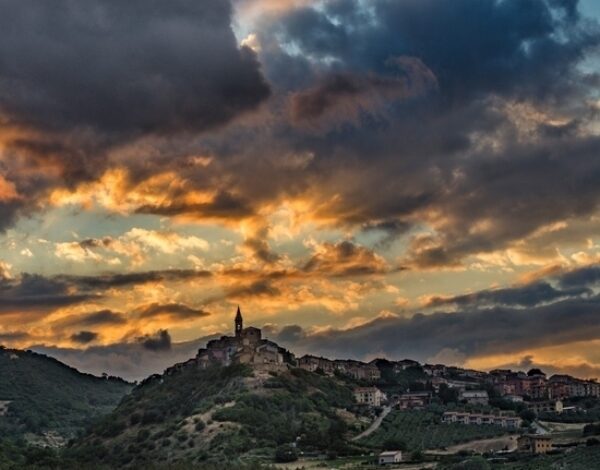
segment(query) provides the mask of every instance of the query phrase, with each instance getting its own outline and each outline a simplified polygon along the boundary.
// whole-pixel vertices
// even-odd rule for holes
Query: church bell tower
[[[241,335],[243,328],[243,319],[241,313],[240,308],[238,305],[237,312],[235,319],[235,337],[237,338],[241,337]]]

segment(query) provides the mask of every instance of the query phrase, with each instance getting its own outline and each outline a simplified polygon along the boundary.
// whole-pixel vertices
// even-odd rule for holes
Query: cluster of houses
[[[346,375],[358,380],[376,381],[382,376],[379,369],[374,363],[365,363],[353,360],[331,360],[326,358],[306,355],[297,360],[298,367],[313,372],[319,371],[327,375],[332,376],[338,373]]]
[[[553,375],[548,378],[541,370],[533,369],[528,373],[497,369],[489,372],[489,380],[501,396],[525,396],[535,400],[562,400],[568,398],[591,397],[600,398],[600,383],[594,380],[583,380],[567,375]]]

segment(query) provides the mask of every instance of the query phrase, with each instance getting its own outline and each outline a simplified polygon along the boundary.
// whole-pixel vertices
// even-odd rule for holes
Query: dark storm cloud
[[[349,330],[335,330],[314,334],[297,334],[292,337],[286,337],[286,345],[294,350],[338,357],[364,358],[379,354],[391,358],[413,357],[424,361],[444,350],[451,350],[468,357],[490,354],[507,353],[539,347],[561,345],[576,341],[590,340],[600,338],[600,298],[595,296],[588,298],[576,298],[527,309],[502,307],[481,310],[467,309],[452,313],[417,314],[410,318],[382,318]]]
[[[76,128],[91,129],[99,133],[135,135],[142,133],[165,133],[184,130],[199,131],[225,123],[240,113],[254,108],[269,95],[269,89],[259,71],[258,62],[250,49],[238,47],[231,28],[231,8],[229,2],[218,0],[177,0],[166,3],[156,0],[123,2],[107,0],[94,0],[83,3],[62,0],[54,2],[35,0],[25,4],[4,0],[0,4],[0,25],[3,35],[0,51],[0,111],[10,122],[40,130],[71,131]]]
[[[107,289],[118,288],[123,288],[155,282],[175,282],[206,278],[211,277],[211,273],[207,271],[189,270],[165,270],[91,276],[83,276],[61,275],[46,277],[41,275],[24,273],[18,278],[14,279],[0,278],[0,313],[37,312],[44,312],[101,298]],[[66,326],[91,326],[103,324],[116,324],[126,322],[121,313],[105,310],[86,315],[69,317]],[[183,308],[180,313],[184,313]]]
[[[99,337],[99,333],[88,331],[81,331],[70,336],[70,339],[75,342],[81,344],[87,344],[94,341]]]
[[[440,210],[453,215],[453,224],[447,227],[440,238],[434,237],[418,240],[413,247],[414,263],[421,268],[455,264],[462,258],[471,253],[501,248],[511,241],[528,235],[538,228],[551,222],[594,214],[600,202],[600,191],[596,182],[600,175],[600,163],[595,156],[600,150],[600,139],[596,137],[583,137],[578,139],[550,140],[537,145],[519,146],[508,146],[505,153],[492,159],[480,155],[477,161],[463,168],[463,177],[452,186],[446,198],[438,203]],[[490,228],[474,235],[469,228],[479,220],[492,222]]]
[[[24,206],[23,202],[18,200],[10,200],[8,201],[0,201],[0,232],[2,232],[9,227],[13,225],[17,218],[18,213]]]
[[[282,294],[281,290],[277,287],[268,279],[261,279],[246,285],[235,286],[228,289],[225,298],[230,299],[242,299],[258,297],[277,297]]]
[[[361,225],[361,230],[366,233],[382,233],[383,237],[377,242],[377,246],[381,248],[389,247],[392,243],[411,229],[411,224],[407,222],[399,220],[390,219],[390,220],[368,222]]]
[[[112,310],[107,309],[102,310],[82,315],[74,315],[66,317],[57,323],[62,327],[67,327],[67,328],[76,326],[81,327],[93,327],[109,325],[124,325],[127,321],[125,317],[122,313],[112,311]]]
[[[16,341],[21,341],[30,338],[30,337],[29,333],[20,331],[14,331],[12,332],[8,332],[0,333],[0,345],[2,342],[6,342],[10,343]]]
[[[11,313],[25,311],[47,311],[52,309],[81,303],[96,298],[96,295],[88,293],[72,293],[69,284],[60,280],[33,274],[23,274],[18,280],[4,280],[0,279],[0,313]]]
[[[212,275],[209,271],[173,269],[174,270],[151,271],[137,272],[121,274],[111,274],[92,276],[80,276],[62,275],[56,276],[56,279],[77,286],[82,289],[103,289],[117,288],[156,282],[170,282],[190,280],[210,277]]]
[[[559,276],[559,282],[562,288],[571,288],[583,286],[585,287],[600,284],[600,266],[595,265],[575,270],[574,270]]]
[[[368,111],[373,107],[379,107],[383,101],[411,97],[437,87],[437,81],[434,75],[419,59],[410,57],[397,57],[388,59],[386,63],[406,76],[379,76],[371,74],[364,76],[359,76],[348,73],[337,73],[327,77],[314,88],[294,94],[291,101],[291,109],[292,117],[296,122],[313,121],[335,109],[347,114],[354,114],[357,110]]]
[[[35,0],[26,4],[3,0],[0,4],[0,29],[3,35],[0,45],[0,119],[3,128],[18,130],[2,140],[8,165],[4,168],[0,157],[0,172],[13,182],[22,198],[0,202],[0,231],[10,227],[20,215],[39,210],[38,200],[54,187],[66,185],[71,189],[81,182],[95,179],[109,167],[107,154],[116,148],[150,136],[170,138],[176,134],[197,133],[225,125],[239,115],[257,108],[270,94],[270,88],[264,79],[254,52],[246,47],[239,47],[231,27],[231,6],[227,0],[176,0],[167,4],[158,0],[120,2],[112,0],[92,0],[84,3],[61,0],[54,2]],[[222,200],[211,206],[193,209],[213,212],[226,211]],[[39,173],[26,172],[17,162],[25,162],[25,170],[38,169]]]
[[[472,305],[487,306],[512,306],[531,307],[543,303],[555,301],[559,299],[573,297],[579,297],[585,295],[591,295],[593,291],[584,287],[575,287],[565,290],[557,289],[547,282],[538,282],[533,284],[520,287],[516,287],[490,290],[485,290],[474,293],[446,298],[440,297],[434,297],[428,302],[427,306],[432,307],[443,305],[454,304],[458,306]]]
[[[155,334],[151,335],[145,335],[136,339],[145,349],[155,352],[162,351],[169,351],[171,348],[171,336],[167,330],[158,330]]]
[[[346,240],[336,244],[328,243],[323,244],[310,259],[306,262],[302,268],[303,272],[311,274],[320,274],[326,276],[336,276],[341,277],[380,274],[389,272],[389,268],[385,260],[369,249]]]
[[[208,316],[210,314],[202,309],[193,308],[183,304],[174,303],[164,304],[153,303],[149,305],[138,308],[137,313],[140,318],[150,318],[163,315],[167,315],[172,318],[176,318],[184,320],[189,319],[193,319]]]
[[[458,265],[469,254],[497,250],[534,232],[540,226],[571,217],[587,217],[595,211],[600,201],[598,155],[600,140],[584,131],[595,113],[586,104],[598,83],[598,74],[577,66],[597,51],[600,35],[597,23],[577,13],[576,2],[542,1],[507,2],[467,0],[453,2],[377,0],[367,3],[351,0],[325,2],[320,6],[294,7],[274,20],[261,23],[261,58],[269,76],[278,86],[290,92],[298,116],[315,117],[369,87],[365,76],[385,84],[395,77],[388,64],[391,57],[415,57],[436,77],[436,91],[419,99],[389,105],[385,117],[364,117],[334,129],[320,128],[317,133],[283,130],[273,136],[280,146],[283,139],[297,152],[309,152],[315,156],[302,175],[313,183],[323,202],[317,214],[344,224],[371,226],[382,220],[410,220],[414,223],[431,212],[447,215],[445,222],[437,227],[439,233],[427,239],[414,240],[406,260],[418,269]],[[549,114],[525,137],[518,134],[523,130],[515,118],[523,118],[526,111],[509,108],[515,103],[536,107]],[[292,61],[309,69],[301,83],[286,78]],[[278,189],[279,181],[263,172],[262,182],[271,180],[273,191],[294,191],[294,184]],[[477,233],[471,226],[491,221],[487,230]],[[266,153],[271,142],[257,143],[258,152]],[[566,123],[547,123],[557,115]],[[488,137],[491,144],[481,144]]]
[[[312,334],[297,325],[283,327],[275,337],[293,349],[335,356],[349,356],[361,358],[383,353],[390,358],[414,357],[423,360],[433,356],[444,350],[455,351],[466,358],[480,355],[506,353],[547,346],[557,346],[577,341],[594,340],[600,337],[600,296],[588,287],[600,287],[600,278],[591,279],[589,273],[598,267],[585,267],[552,277],[547,280],[520,287],[481,291],[471,294],[432,302],[436,305],[452,303],[458,306],[457,312],[437,312],[427,315],[419,313],[411,317],[384,317],[351,329],[343,330],[333,330]],[[554,288],[551,284],[561,284],[566,278],[570,286],[563,290]]]
[[[270,264],[274,263],[280,260],[281,258],[278,254],[273,251],[269,245],[268,240],[269,231],[268,228],[261,228],[252,236],[245,238],[243,246],[250,251],[255,259],[263,263]]]
[[[137,209],[137,213],[142,213],[172,216],[186,214],[199,218],[230,219],[236,219],[248,217],[254,215],[254,210],[248,202],[234,196],[226,191],[220,191],[212,202],[192,204],[175,200],[163,205],[143,205]]]
[[[401,55],[417,57],[430,68],[438,79],[442,93],[459,100],[478,93],[519,94],[528,98],[574,89],[577,72],[570,67],[579,60],[588,46],[597,44],[597,31],[590,25],[578,21],[579,16],[565,13],[573,11],[573,2],[526,0],[517,2],[468,0],[449,2],[437,0],[410,0],[406,1],[378,0],[366,4],[357,0],[334,0],[325,3],[323,8],[303,7],[291,11],[272,26],[282,40],[294,45],[305,53],[352,69],[381,71],[389,57]],[[563,28],[568,36],[564,40],[555,34]]]

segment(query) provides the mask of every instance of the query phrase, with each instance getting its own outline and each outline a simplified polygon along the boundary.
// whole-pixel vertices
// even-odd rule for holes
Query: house
[[[563,398],[580,397],[596,397],[600,396],[600,385],[594,380],[581,380],[568,375],[557,374],[550,377],[548,385],[550,397],[559,399]]]
[[[434,377],[441,377],[445,375],[447,371],[447,367],[444,365],[439,364],[433,365],[427,364],[423,366],[423,371],[428,375]]]
[[[335,369],[334,362],[328,359],[322,357],[318,357],[310,355],[305,355],[298,360],[298,366],[303,369],[313,372],[320,371],[327,375],[334,375]]]
[[[409,359],[403,359],[405,360],[396,361],[394,364],[393,368],[394,372],[398,373],[399,372],[405,370],[409,368],[420,367],[420,363],[417,361]]]
[[[521,435],[517,440],[517,448],[519,452],[525,452],[533,454],[544,454],[552,450],[553,446],[551,437],[547,435]]]
[[[442,417],[442,423],[453,423],[469,425],[494,425],[509,429],[518,429],[521,425],[522,421],[521,418],[511,415],[496,415],[462,412],[445,412]]]
[[[526,402],[527,408],[537,414],[544,413],[562,413],[564,408],[561,400],[549,400],[545,401]]]
[[[474,405],[488,405],[489,401],[489,397],[487,391],[483,390],[466,390],[461,392],[459,396],[459,400]]]
[[[398,409],[402,410],[407,409],[416,409],[425,407],[430,402],[431,398],[431,394],[428,392],[414,392],[410,393],[406,393],[395,397],[397,403]]]
[[[379,369],[375,364],[371,363],[367,364],[356,360],[335,360],[333,363],[336,372],[349,376],[357,380],[364,380],[373,381],[378,380],[381,376]]]
[[[503,398],[508,401],[509,401],[513,403],[521,403],[524,401],[522,396],[516,395],[505,395]]]
[[[382,401],[385,401],[386,395],[377,388],[375,387],[359,387],[354,390],[354,397],[357,403],[372,406],[381,406]]]
[[[402,452],[398,450],[396,451],[385,451],[380,453],[378,457],[378,461],[379,465],[388,465],[402,462]]]

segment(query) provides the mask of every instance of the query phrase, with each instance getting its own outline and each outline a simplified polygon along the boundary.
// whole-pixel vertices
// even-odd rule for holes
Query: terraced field
[[[380,448],[388,442],[402,442],[410,449],[437,449],[470,441],[491,438],[502,435],[507,434],[506,430],[498,426],[488,425],[472,425],[450,424],[441,423],[440,415],[427,411],[399,411],[393,410],[384,420],[379,429],[369,436],[359,441],[370,446]]]

